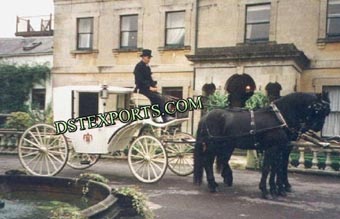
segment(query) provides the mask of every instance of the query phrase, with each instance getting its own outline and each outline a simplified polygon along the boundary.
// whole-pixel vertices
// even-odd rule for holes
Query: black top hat
[[[148,49],[144,49],[143,51],[142,49],[142,54],[140,55],[141,57],[146,56],[152,57],[152,54],[151,56],[152,51]]]

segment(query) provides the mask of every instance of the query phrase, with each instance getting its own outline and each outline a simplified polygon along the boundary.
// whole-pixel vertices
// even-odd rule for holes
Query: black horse
[[[322,128],[326,117],[330,111],[329,99],[327,94],[293,93],[276,100],[271,106],[253,112],[237,109],[213,110],[201,118],[198,127],[194,155],[194,183],[201,184],[203,176],[203,169],[205,169],[209,188],[211,192],[215,192],[218,185],[215,181],[213,170],[213,164],[216,156],[224,164],[222,170],[222,175],[224,182],[230,186],[232,185],[232,172],[228,162],[235,148],[248,149],[259,149],[264,151],[264,157],[261,181],[259,187],[262,192],[262,196],[266,198],[268,193],[266,182],[269,172],[272,172],[269,182],[271,194],[283,192],[285,183],[289,186],[286,172],[290,150],[288,146],[290,141],[297,137],[296,133],[309,130],[320,131]],[[277,188],[275,184],[275,175],[277,175]]]

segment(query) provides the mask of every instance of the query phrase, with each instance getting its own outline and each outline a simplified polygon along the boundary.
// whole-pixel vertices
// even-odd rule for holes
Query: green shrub
[[[23,130],[29,127],[34,124],[34,122],[30,115],[28,113],[24,112],[12,112],[8,118],[6,120],[5,127],[7,128],[11,128],[21,130]]]
[[[140,192],[138,188],[128,187],[123,187],[121,188],[112,190],[114,191],[112,192],[118,196],[121,196],[129,198],[132,200],[132,206],[140,216],[144,217],[146,219],[152,219],[154,218],[154,214],[153,213],[147,205],[147,200],[146,196],[142,193]]]
[[[213,94],[209,96],[208,97],[207,105],[208,111],[210,111],[214,109],[224,109],[228,107],[230,103],[228,100],[228,94],[223,94],[217,91]],[[255,92],[245,103],[245,108],[253,110],[261,108],[266,106],[269,104],[269,100],[267,96],[260,92]]]

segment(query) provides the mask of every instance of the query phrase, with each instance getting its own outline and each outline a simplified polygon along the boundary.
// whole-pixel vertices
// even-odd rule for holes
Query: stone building
[[[319,92],[325,90],[330,92],[332,101],[332,112],[323,131],[323,135],[339,135],[340,129],[340,0],[175,0],[120,0],[54,0],[55,4],[53,87],[76,84],[103,84],[123,86],[134,86],[132,70],[139,59],[139,53],[142,48],[148,48],[153,50],[154,57],[151,65],[154,75],[163,92],[186,98],[186,97],[200,94],[202,86],[207,82],[216,84],[218,89],[222,90],[227,79],[234,74],[247,73],[255,79],[258,90],[263,91],[268,82],[278,82],[282,87],[282,95],[295,91]],[[194,112],[192,116],[194,123],[191,131],[195,131],[200,114]]]
[[[44,64],[50,67],[54,66],[53,65],[53,36],[40,36],[38,37],[28,37],[24,38],[20,37],[12,38],[0,38],[0,63],[14,64],[21,65],[27,65]],[[37,106],[41,110],[47,109],[49,105],[52,101],[52,91],[51,78],[43,83],[39,84],[35,84],[29,95],[29,99],[27,103],[30,107],[31,105]]]

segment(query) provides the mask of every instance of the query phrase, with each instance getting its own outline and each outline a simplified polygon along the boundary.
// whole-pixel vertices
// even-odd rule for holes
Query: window
[[[120,26],[121,30],[120,35],[120,47],[123,48],[137,48],[137,43],[138,23],[138,15],[124,15],[126,16],[121,16],[121,22]]]
[[[77,21],[77,49],[81,50],[92,49],[93,42],[92,44],[93,38],[93,19],[92,17],[90,18],[78,18]]]
[[[329,137],[336,136],[340,136],[340,86],[330,86],[328,87],[324,87],[323,90],[329,92],[329,96],[331,105],[331,112],[327,118],[326,116],[326,120],[322,131],[322,135],[325,136]]]
[[[340,0],[328,0],[328,4],[327,21],[327,37],[340,37]]]
[[[82,117],[92,115],[97,115],[98,113],[99,95],[98,93],[84,92],[79,92],[79,115],[77,116]]]
[[[44,110],[45,108],[45,98],[46,90],[44,89],[32,89],[32,109]]]
[[[177,98],[182,99],[183,95],[183,88],[181,87],[163,87],[162,90],[163,95],[167,95],[172,96]]]
[[[184,46],[185,30],[185,11],[182,11],[178,12],[167,12],[166,15],[166,33],[165,46],[172,47],[180,47]]]
[[[267,41],[269,40],[270,16],[270,4],[264,4],[260,5],[255,5],[247,6],[246,17],[246,42],[250,42]]]

